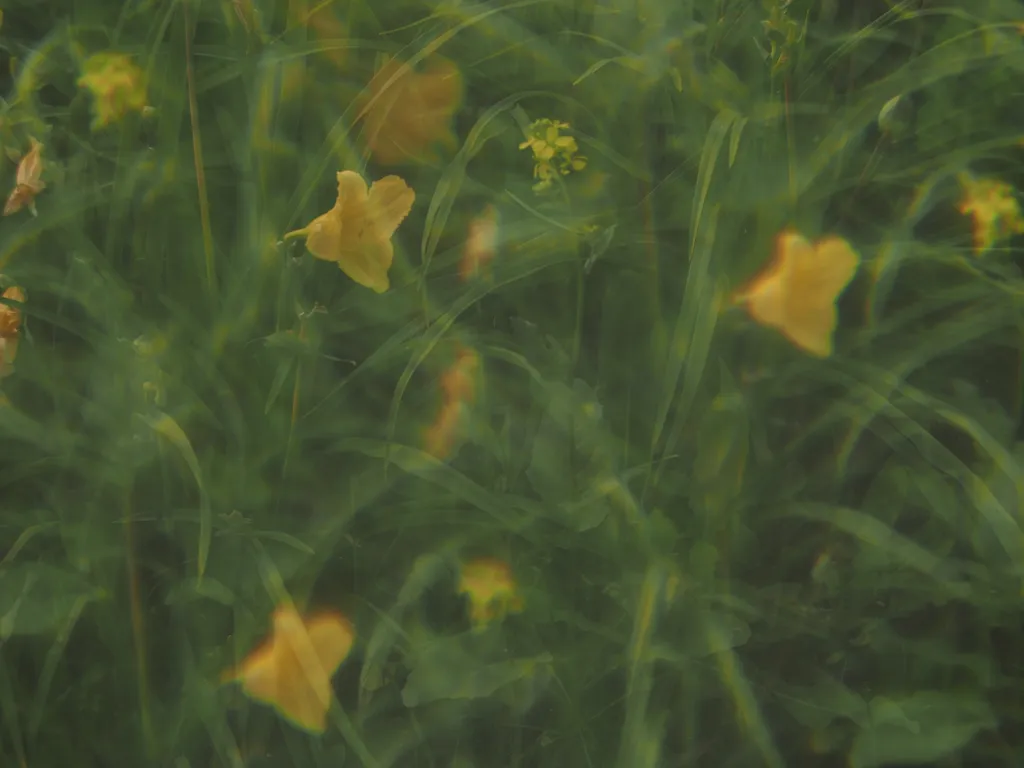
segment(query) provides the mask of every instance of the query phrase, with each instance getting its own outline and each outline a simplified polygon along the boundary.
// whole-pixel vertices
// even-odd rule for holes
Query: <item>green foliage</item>
[[[328,2],[309,0],[12,0],[0,15],[0,187],[18,192],[18,162],[38,139],[45,185],[27,206],[0,219],[0,288],[22,287],[27,300],[2,300],[3,401],[0,405],[0,766],[341,766],[569,767],[1019,765],[1024,761],[1022,595],[1024,591],[1024,262],[1014,228],[982,253],[963,205],[964,177],[1024,186],[1019,86],[1024,59],[1021,0],[792,0]],[[269,631],[273,608],[292,601],[302,612],[329,608],[351,619],[357,642],[334,677],[325,733],[305,733],[246,695],[235,674]],[[768,265],[777,234],[844,237],[862,258],[859,272],[839,300],[834,355],[812,358],[743,311],[736,293]],[[396,173],[417,193],[414,208],[395,232],[389,291],[378,295],[284,237],[332,207],[340,169],[372,181]],[[457,67],[463,87],[451,121],[457,147],[440,135],[402,165],[383,166],[373,151],[368,83],[389,56],[425,74],[439,57]],[[507,565],[523,609],[473,623],[463,567],[478,558]],[[498,225],[473,277],[466,274],[467,241],[489,205]],[[109,51],[139,70],[82,84],[86,62]],[[557,122],[558,154],[523,142]],[[466,349],[479,364],[479,382],[451,378]],[[414,142],[421,119],[382,123]]]

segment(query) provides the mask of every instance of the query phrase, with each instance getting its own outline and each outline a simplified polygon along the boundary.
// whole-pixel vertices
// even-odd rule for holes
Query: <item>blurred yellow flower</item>
[[[340,4],[336,4],[332,8],[330,3],[321,2],[306,13],[305,18],[306,26],[317,40],[320,46],[319,53],[339,69],[345,66],[348,50],[348,31],[340,16]],[[292,5],[297,9],[303,6],[297,3]]]
[[[423,439],[424,451],[439,461],[443,461],[452,455],[462,435],[469,416],[469,406],[462,402],[453,400],[444,402],[433,422],[424,430]]]
[[[89,90],[93,95],[94,115],[92,126],[94,130],[108,125],[121,119],[130,111],[142,111],[146,106],[147,97],[144,72],[126,55],[111,52],[102,52],[89,56],[84,65],[83,72],[76,84]]]
[[[542,191],[551,186],[555,177],[559,175],[567,175],[571,172],[583,170],[586,166],[587,158],[577,154],[578,147],[574,137],[561,135],[560,130],[570,128],[567,123],[545,119],[535,120],[530,126],[526,139],[519,145],[519,149],[531,148],[533,154],[534,164],[534,178],[539,179],[534,186],[534,191]]]
[[[476,631],[485,628],[490,622],[504,618],[509,613],[519,613],[523,608],[523,601],[519,593],[509,565],[503,561],[492,558],[478,558],[462,564],[458,589],[459,594],[466,594],[470,603],[470,618]]]
[[[360,113],[356,120],[364,120],[364,137],[372,159],[378,164],[392,166],[414,161],[433,162],[437,160],[432,148],[435,144],[454,146],[457,142],[450,122],[461,104],[463,82],[461,74],[455,65],[445,59],[434,59],[423,72],[417,72],[409,65],[391,57],[376,72],[359,101]]]
[[[350,652],[355,639],[355,630],[347,618],[337,612],[327,612],[308,617],[301,616],[292,605],[280,605],[272,616],[272,636],[246,658],[238,669],[228,671],[223,677],[224,681],[240,681],[246,696],[271,706],[283,717],[298,727],[315,734],[323,733],[332,698],[331,678]]]
[[[482,362],[479,354],[474,350],[459,344],[456,349],[454,361],[443,373],[441,379],[441,387],[446,402],[456,401],[471,404],[475,401],[478,388]]]
[[[317,258],[335,262],[354,281],[379,293],[387,291],[389,287],[388,271],[393,259],[392,236],[411,209],[416,195],[401,177],[391,175],[374,182],[369,190],[362,176],[352,171],[337,172],[338,194],[334,208],[313,220],[306,228],[288,233],[283,238],[306,237],[306,248]]]
[[[833,348],[833,336],[837,323],[836,300],[852,279],[859,266],[860,257],[843,238],[831,236],[812,243],[795,231],[785,230],[778,237],[774,257],[769,266],[735,297],[736,302],[744,302],[751,317],[762,325],[779,330],[796,346],[818,357],[829,357]]]
[[[478,215],[471,220],[467,229],[467,236],[458,270],[460,280],[465,282],[481,275],[493,260],[496,253],[498,240],[498,212],[494,205],[490,204]]]
[[[1007,239],[1015,234],[1024,233],[1024,220],[1017,200],[1010,185],[994,179],[976,179],[966,172],[961,172],[957,177],[963,191],[963,197],[958,205],[959,213],[973,216],[973,234],[975,255],[981,255],[991,249],[996,242]]]
[[[424,450],[440,461],[448,458],[464,435],[466,423],[470,415],[470,410],[475,401],[480,383],[482,362],[477,352],[460,344],[456,350],[454,362],[442,374],[440,384],[442,395],[442,405],[435,420],[426,430],[424,436]]]

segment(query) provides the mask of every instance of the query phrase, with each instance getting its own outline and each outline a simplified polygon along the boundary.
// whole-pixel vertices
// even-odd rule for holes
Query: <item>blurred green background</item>
[[[0,767],[537,768],[1016,766],[1024,764],[1024,434],[1021,417],[1024,280],[1018,188],[1024,183],[1024,1],[971,0],[4,0],[0,40],[0,185],[11,209],[0,221],[0,280],[1,302],[0,450]],[[232,678],[269,633],[279,605],[346,616],[356,639],[335,675],[324,730],[300,728]],[[836,298],[806,274],[784,301],[838,311],[831,355],[813,356],[743,308],[736,292],[767,269],[780,231],[843,238],[859,255],[859,270]],[[388,240],[373,200],[334,207],[340,170],[374,181],[396,174],[416,193],[394,236],[389,290],[376,293],[287,234],[330,212],[345,244],[342,267]],[[494,603],[467,586],[472,563],[507,578]]]

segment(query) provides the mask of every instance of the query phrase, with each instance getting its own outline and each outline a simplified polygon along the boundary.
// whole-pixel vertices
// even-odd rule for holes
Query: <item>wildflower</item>
[[[476,378],[480,368],[480,357],[474,350],[461,346],[457,349],[455,363],[442,374],[441,386],[447,401],[457,401],[472,404],[476,399]]]
[[[457,439],[462,432],[462,427],[468,412],[464,404],[454,401],[444,403],[435,419],[425,431],[423,439],[425,452],[439,460],[443,460],[453,453]]]
[[[418,73],[410,66],[392,58],[387,60],[372,78],[362,99],[359,119],[364,119],[367,146],[374,160],[383,165],[395,165],[411,161],[435,161],[431,146],[440,143],[455,146],[455,138],[450,122],[461,101],[462,77],[455,65],[445,60],[436,60],[424,73]]]
[[[442,374],[440,383],[443,399],[441,408],[433,423],[426,430],[424,436],[424,450],[441,461],[451,455],[458,440],[462,435],[470,407],[476,399],[480,367],[480,357],[473,349],[461,347],[457,350],[455,362]]]
[[[0,378],[7,376],[12,372],[19,344],[19,335],[22,317],[20,309],[7,304],[0,304]],[[13,286],[6,289],[3,294],[3,298],[18,302],[23,305],[26,299],[24,291],[19,287]]]
[[[76,84],[89,90],[93,94],[94,116],[92,124],[93,130],[104,127],[123,118],[130,110],[143,112],[147,101],[145,77],[141,69],[127,56],[111,52],[101,52],[91,56],[85,62],[83,74],[79,78]]]
[[[416,194],[400,177],[391,175],[374,182],[369,189],[361,176],[353,171],[342,171],[337,174],[338,194],[334,208],[313,220],[306,228],[287,233],[283,238],[306,237],[306,248],[317,258],[335,262],[354,281],[379,293],[387,291],[389,287],[388,271],[393,259],[392,235],[411,210]]]
[[[497,243],[498,214],[496,208],[492,205],[488,205],[483,212],[472,220],[469,225],[462,259],[459,265],[459,277],[464,282],[478,276],[481,272],[493,259],[496,251]]]
[[[509,565],[502,561],[490,558],[478,558],[461,565],[458,593],[466,595],[470,605],[470,618],[476,631],[480,631],[493,621],[502,619],[509,613],[519,613],[524,607]]]
[[[519,145],[519,149],[531,148],[534,160],[534,178],[539,180],[534,186],[534,191],[542,191],[550,187],[556,177],[560,175],[567,175],[572,171],[580,171],[586,167],[587,158],[577,154],[578,147],[574,137],[561,135],[560,130],[570,128],[567,123],[544,119],[538,119],[531,124],[526,140]]]
[[[4,217],[17,212],[27,205],[32,214],[36,215],[34,199],[46,186],[40,177],[43,169],[43,164],[41,156],[43,145],[34,138],[30,138],[30,149],[19,162],[16,174],[16,184],[6,202],[3,212]]]
[[[301,617],[292,605],[281,605],[273,613],[273,634],[269,640],[245,659],[238,670],[227,674],[225,679],[240,682],[244,691],[250,698],[274,707],[280,715],[298,727],[313,733],[322,733],[325,729],[326,717],[331,701],[331,678],[350,651],[356,637],[351,623],[340,614],[326,613],[307,618]]]
[[[832,353],[833,336],[837,321],[835,301],[852,279],[859,265],[859,256],[844,239],[829,236],[813,244],[795,231],[785,231],[778,236],[774,261],[761,275],[754,279],[749,289],[740,292],[735,300],[745,302],[749,313],[760,324],[780,330],[796,346],[819,357],[827,357]]]
[[[1015,234],[1024,233],[1024,219],[1012,189],[1008,184],[992,179],[974,179],[969,173],[960,173],[957,178],[965,194],[957,208],[962,215],[973,215],[973,235],[975,255],[981,255],[991,249],[996,242],[1007,239]]]

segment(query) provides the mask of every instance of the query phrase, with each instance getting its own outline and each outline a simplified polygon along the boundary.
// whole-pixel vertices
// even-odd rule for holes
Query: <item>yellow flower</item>
[[[76,83],[92,92],[94,103],[94,119],[92,125],[93,130],[106,126],[123,118],[130,110],[141,111],[146,107],[146,88],[145,77],[141,69],[127,56],[111,52],[102,52],[93,55],[86,60],[83,73]]]
[[[585,169],[587,158],[577,155],[578,146],[574,137],[561,135],[560,130],[570,128],[567,123],[545,119],[540,119],[532,122],[526,139],[519,145],[519,149],[531,149],[534,160],[534,178],[539,180],[534,186],[535,191],[541,191],[551,186],[555,177],[559,175],[567,175],[572,171],[579,171]]]
[[[431,163],[437,160],[433,145],[440,144],[454,147],[457,141],[450,122],[460,107],[463,90],[463,80],[460,72],[452,62],[437,58],[422,72],[416,72],[411,66],[396,59],[388,59],[372,78],[364,95],[358,101],[361,110],[356,120],[364,119],[364,137],[372,159],[379,164],[389,166],[418,161]]]
[[[225,682],[236,681],[241,683],[244,691],[250,698],[274,707],[280,715],[298,727],[315,734],[323,733],[326,726],[326,716],[331,704],[331,679],[352,648],[355,638],[355,630],[347,618],[336,612],[327,612],[308,617],[301,616],[294,607],[288,604],[277,607],[272,618],[272,634],[265,644],[253,651],[236,670],[229,670],[223,677]]]
[[[361,176],[353,171],[337,172],[338,194],[334,208],[313,220],[306,228],[288,233],[283,238],[306,237],[306,248],[317,258],[335,262],[354,281],[379,293],[387,291],[389,287],[388,271],[393,259],[392,236],[411,209],[416,195],[401,177],[391,175],[374,182],[369,189]]]
[[[523,599],[518,595],[517,587],[508,564],[502,561],[490,558],[477,558],[462,565],[458,590],[459,594],[466,594],[470,603],[470,617],[476,631],[483,630],[491,621],[499,620],[510,612],[519,613],[523,607]]]
[[[965,195],[957,207],[960,213],[973,216],[973,234],[975,255],[980,255],[990,250],[996,242],[1007,239],[1014,234],[1024,233],[1024,219],[1012,189],[1008,184],[992,179],[975,179],[968,173],[959,173],[958,179]]]
[[[767,269],[754,279],[749,287],[738,294],[735,301],[744,302],[749,313],[757,323],[780,330],[793,344],[818,357],[827,357],[832,353],[834,332],[837,322],[836,300],[852,279],[859,267],[860,257],[844,239],[833,236],[812,243],[795,231],[785,230],[778,236],[775,256]]]
[[[468,226],[467,236],[458,270],[459,277],[464,282],[482,274],[494,259],[498,246],[498,229],[499,221],[498,212],[494,205],[490,204],[479,214],[471,220]]]

